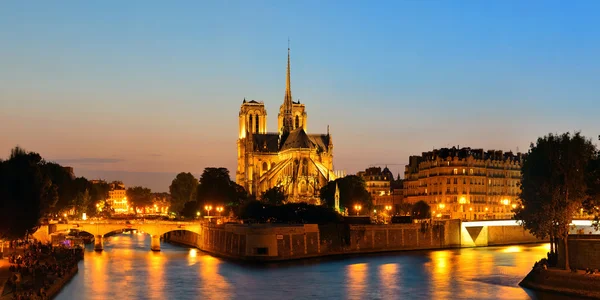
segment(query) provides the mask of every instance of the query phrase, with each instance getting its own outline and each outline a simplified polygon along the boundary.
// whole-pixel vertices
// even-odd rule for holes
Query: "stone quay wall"
[[[569,263],[571,268],[582,269],[590,268],[591,269],[600,269],[600,235],[589,235],[579,234],[577,235],[569,235],[568,240]],[[564,268],[565,264],[564,258],[559,255],[558,262],[558,267]],[[559,253],[564,253],[564,243],[559,240]]]
[[[438,249],[456,247],[460,247],[460,220],[449,220],[448,221],[436,222],[432,225],[428,224],[355,225],[339,224],[319,225],[313,224],[293,225],[259,224],[242,225],[234,224],[219,225],[207,224],[202,226],[199,234],[184,230],[171,232],[164,235],[166,241],[192,246],[215,255],[242,260],[257,261],[276,261],[325,256],[377,252],[428,249]]]

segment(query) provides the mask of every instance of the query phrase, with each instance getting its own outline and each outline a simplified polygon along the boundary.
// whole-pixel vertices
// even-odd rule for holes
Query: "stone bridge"
[[[59,232],[74,229],[92,234],[95,238],[94,247],[96,251],[103,251],[103,242],[104,236],[110,233],[125,230],[138,230],[151,235],[151,250],[156,251],[160,251],[160,237],[166,233],[177,230],[184,230],[200,234],[202,225],[200,221],[192,222],[156,221],[152,221],[132,220],[128,221],[116,220],[104,220],[100,221],[75,221],[68,224],[58,224],[42,225],[33,235],[34,238],[43,241],[51,241],[50,235],[55,232]]]

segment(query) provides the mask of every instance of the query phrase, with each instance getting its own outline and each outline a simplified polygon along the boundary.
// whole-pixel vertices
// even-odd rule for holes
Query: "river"
[[[79,263],[79,272],[55,299],[110,299],[114,300],[137,299],[377,299],[569,299],[523,290],[517,284],[530,270],[534,262],[546,256],[548,244],[426,251],[415,251],[337,259],[325,259],[259,266],[236,263],[213,257],[198,250],[162,243],[162,252],[151,252],[149,235],[139,234],[121,234],[105,239],[104,252],[96,253],[90,245],[86,250],[85,259]]]

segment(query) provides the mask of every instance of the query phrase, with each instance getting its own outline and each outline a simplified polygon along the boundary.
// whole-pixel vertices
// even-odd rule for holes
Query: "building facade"
[[[395,181],[391,172],[386,166],[382,171],[381,167],[371,167],[363,171],[357,173],[357,176],[361,177],[365,182],[366,189],[371,196],[375,213],[380,212],[384,212],[389,215],[393,215],[399,213],[399,206],[402,202],[403,198],[402,192],[394,193],[392,185]],[[385,208],[389,207],[389,211]]]
[[[374,200],[377,197],[390,195],[391,190],[390,188],[390,184],[393,179],[393,176],[390,171],[386,168],[382,171],[381,167],[371,167],[363,171],[357,173],[357,176],[361,177],[365,181],[366,189]]]
[[[414,203],[422,200],[429,204],[434,218],[447,218],[469,220],[498,219],[510,219],[513,215],[513,209],[520,205],[518,198],[520,191],[519,185],[521,177],[520,169],[524,155],[520,153],[514,154],[510,152],[504,153],[500,151],[465,148],[459,149],[455,147],[438,149],[428,152],[423,152],[421,156],[410,156],[409,164],[405,166],[404,191],[404,202]]]
[[[281,186],[288,197],[288,201],[318,202],[320,188],[336,178],[333,168],[333,142],[328,128],[326,134],[307,134],[307,115],[304,104],[292,100],[290,72],[290,53],[288,48],[286,83],[284,101],[279,110],[277,132],[267,132],[267,114],[264,103],[260,101],[243,101],[239,114],[239,137],[237,141],[237,156],[238,164],[236,174],[236,182],[243,187],[251,194],[258,196],[272,187]]]
[[[126,213],[130,212],[130,209],[126,195],[126,191],[125,186],[122,182],[111,182],[110,185],[110,189],[108,193],[108,198],[106,201],[110,207],[114,210],[115,213]]]

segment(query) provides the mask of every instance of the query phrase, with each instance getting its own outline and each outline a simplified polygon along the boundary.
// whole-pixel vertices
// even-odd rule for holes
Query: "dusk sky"
[[[288,36],[291,41],[291,81],[293,97],[306,105],[309,133],[325,133],[329,124],[334,142],[335,169],[354,173],[372,165],[388,165],[394,173],[402,172],[408,157],[438,147],[455,146],[525,152],[536,138],[550,132],[580,131],[590,138],[600,134],[600,2],[596,1],[421,1],[219,1],[161,2],[139,1],[0,1],[0,157],[6,158],[15,145],[40,153],[46,159],[74,167],[77,176],[123,181],[128,185],[142,185],[165,192],[176,173],[184,171],[199,175],[206,166],[225,166],[235,178],[238,114],[243,98],[264,101],[268,112],[268,131],[277,131],[277,113],[284,97]]]

